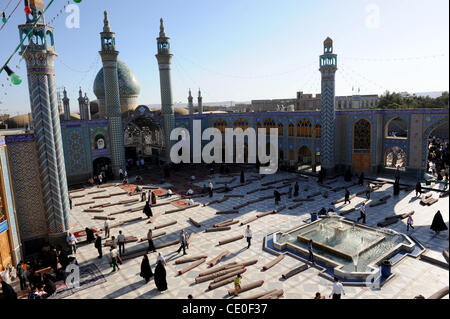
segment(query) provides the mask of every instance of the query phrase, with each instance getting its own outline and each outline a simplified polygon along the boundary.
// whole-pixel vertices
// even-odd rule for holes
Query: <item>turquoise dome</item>
[[[140,86],[138,81],[136,77],[129,67],[122,61],[118,60],[117,62],[118,70],[119,92],[121,98],[139,95],[140,91]],[[94,82],[93,89],[94,93],[98,99],[104,99],[105,95],[104,81],[104,77],[103,66],[97,74]]]

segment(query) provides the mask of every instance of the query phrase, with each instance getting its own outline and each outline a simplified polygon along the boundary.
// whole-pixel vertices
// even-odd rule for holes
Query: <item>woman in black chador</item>
[[[244,170],[241,170],[240,179],[241,184],[245,183],[245,181]]]
[[[297,197],[299,194],[299,185],[297,181],[294,186],[294,197]]]
[[[440,211],[438,210],[433,219],[430,229],[434,231],[435,231],[438,235],[440,231],[444,231],[448,229],[448,228],[444,221]]]
[[[399,195],[400,191],[400,187],[399,180],[396,180],[393,187],[393,195],[395,196]]]
[[[416,190],[416,196],[417,198],[418,194],[422,194],[422,188],[421,183],[419,180],[416,185],[415,192]]]
[[[359,177],[358,183],[359,185],[363,185],[364,181],[364,172],[362,172]]]
[[[149,218],[153,216],[152,211],[150,205],[150,198],[146,203],[143,210],[143,213]]]
[[[88,243],[90,243],[96,240],[95,239],[94,233],[91,229],[86,227],[85,229],[86,235],[86,239]]]
[[[162,261],[159,260],[156,265],[154,278],[155,284],[158,290],[162,292],[163,291],[167,290],[166,271]]]
[[[279,205],[278,204],[281,199],[281,194],[276,190],[274,191],[275,205]]]
[[[151,277],[152,278],[154,275],[152,271],[147,254],[146,256],[145,254],[141,263],[141,270],[140,275],[143,279],[144,277],[145,282],[148,283]]]

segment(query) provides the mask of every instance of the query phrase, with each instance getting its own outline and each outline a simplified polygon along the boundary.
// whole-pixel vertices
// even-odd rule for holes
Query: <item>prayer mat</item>
[[[188,206],[188,205],[187,201],[183,199],[184,200],[178,200],[170,203],[173,205],[178,208],[184,208]]]
[[[68,288],[65,283],[61,284],[60,282],[57,286],[57,291],[51,296],[47,299],[61,299],[66,298],[78,292],[83,290],[106,282],[107,281],[104,276],[99,269],[95,264],[89,264],[80,266],[79,270],[80,276],[80,280],[79,287],[75,288]]]
[[[151,191],[157,196],[167,195],[165,194],[167,194],[167,190],[165,189],[159,188]]]
[[[85,230],[81,230],[81,231],[74,232],[73,235],[77,238],[84,237],[86,236],[86,232]],[[94,234],[98,231],[95,228],[91,228]]]
[[[123,190],[128,192],[129,193],[134,193],[136,190],[136,185],[128,184],[122,184],[124,185],[120,185],[120,188],[124,189]]]

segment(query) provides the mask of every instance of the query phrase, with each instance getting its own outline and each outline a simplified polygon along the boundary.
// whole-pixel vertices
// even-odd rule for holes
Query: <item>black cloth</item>
[[[56,290],[56,286],[55,284],[49,277],[45,276],[44,280],[45,288],[44,286],[44,291],[47,292],[48,296],[50,296],[54,294]]]
[[[348,190],[345,190],[345,204],[348,200],[349,203],[351,201],[349,200],[350,194]]]
[[[448,229],[448,228],[444,221],[440,211],[437,211],[437,212],[434,217],[432,223],[430,227],[430,229],[436,232],[444,231]]]
[[[294,197],[297,197],[299,194],[299,185],[297,181],[294,186]]]
[[[274,193],[275,201],[276,205],[281,199],[281,196],[279,192],[275,190]]]
[[[417,182],[416,186],[415,190],[416,188],[416,196],[419,192],[420,195],[422,192],[422,187],[420,182],[421,181]]]
[[[395,196],[399,195],[400,191],[400,185],[398,180],[396,180],[395,184],[394,182],[393,191],[393,195]]]
[[[13,300],[17,299],[17,294],[14,290],[11,285],[2,280],[1,283],[3,295],[4,300]]]
[[[95,248],[97,248],[99,255],[100,259],[103,256],[102,251],[102,243],[101,238],[99,235],[96,239],[94,244]]]
[[[152,278],[154,274],[153,273],[147,256],[145,255],[141,263],[141,269],[140,276],[147,282]]]
[[[363,171],[360,175],[358,183],[359,185],[363,185],[364,181],[364,174]]]
[[[319,211],[319,215],[327,215],[327,212],[325,208],[323,208]]]
[[[87,242],[90,243],[94,241],[95,241],[95,239],[94,232],[89,228],[85,228]]]
[[[164,265],[159,261],[156,266],[155,271],[154,278],[155,284],[157,288],[159,291],[163,291],[167,290],[166,271]]]
[[[49,263],[52,268],[55,272],[57,271],[58,259],[57,255],[56,250],[52,249],[48,252]]]
[[[153,216],[149,201],[147,201],[144,207],[143,212],[148,218],[152,217]]]
[[[245,183],[245,179],[244,172],[245,171],[241,170],[240,178],[240,182],[243,183]]]

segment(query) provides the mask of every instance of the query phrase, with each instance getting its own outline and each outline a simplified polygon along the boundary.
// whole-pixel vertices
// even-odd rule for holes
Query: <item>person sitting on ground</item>
[[[191,177],[191,181],[195,181],[196,179],[196,178],[193,174]]]
[[[241,281],[242,277],[239,273],[234,280],[234,287],[235,287],[234,291],[234,295],[237,296],[238,296],[239,292],[240,289],[241,291]]]
[[[321,295],[320,292],[317,292],[315,295],[314,299],[326,299],[326,297]]]
[[[194,194],[194,191],[191,189],[189,189],[186,193],[187,196],[190,196]]]
[[[94,242],[95,238],[93,230],[87,227],[85,229],[86,235],[86,239],[88,243]]]
[[[232,191],[232,188],[229,186],[228,185],[226,182],[224,187],[225,191],[225,192],[229,192]]]
[[[172,190],[170,189],[168,189],[167,192],[166,197],[171,197],[173,194]]]
[[[325,208],[323,206],[322,208],[319,212],[319,216],[323,215],[327,215],[327,212]]]
[[[189,206],[194,205],[194,202],[192,198],[188,199],[187,203],[188,203]]]

